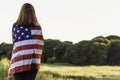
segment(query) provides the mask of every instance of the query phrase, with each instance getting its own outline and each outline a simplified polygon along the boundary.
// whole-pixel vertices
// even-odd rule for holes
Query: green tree
[[[12,49],[13,45],[12,44],[2,43],[0,45],[0,58],[7,57],[10,59],[12,53]]]
[[[60,45],[59,45],[54,48],[55,54],[55,55],[57,62],[64,62],[63,58],[67,49],[74,44],[71,43],[73,42],[67,41],[62,42]]]
[[[110,39],[109,41],[107,38],[100,36],[99,37],[93,38],[91,41],[90,45],[89,46],[89,50],[90,50],[88,54],[89,54],[88,58],[89,64],[94,64],[98,65],[105,64],[106,63],[107,55],[107,50],[110,43]]]
[[[107,57],[108,55],[107,59],[107,63],[110,65],[120,65],[120,40],[115,40],[113,41],[112,41],[108,49],[108,54]]]
[[[48,59],[49,59],[55,56],[54,52],[54,48],[60,45],[61,43],[61,41],[57,40],[48,39],[44,40],[44,45],[45,43],[43,52],[42,57],[42,62],[45,62],[46,63]]]
[[[69,63],[71,63],[77,65],[92,65],[90,64],[96,65],[100,65],[105,63],[107,58],[107,50],[108,46],[110,43],[111,42],[107,39],[103,37],[95,37],[97,38],[93,38],[93,39],[88,41],[84,40],[79,42],[75,44],[71,47],[67,49],[65,54],[64,59]]]
[[[111,41],[114,40],[120,40],[120,36],[114,35],[110,35],[106,37],[107,39]]]
[[[86,56],[83,52],[82,54],[81,48],[82,50],[84,43],[85,45],[90,41],[82,41],[80,42],[79,42],[75,44],[67,49],[65,55],[64,56],[64,60],[69,63],[77,65],[84,65],[87,57]]]

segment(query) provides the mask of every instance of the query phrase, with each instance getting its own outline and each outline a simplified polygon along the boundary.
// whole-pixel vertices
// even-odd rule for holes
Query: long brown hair
[[[28,26],[34,26],[37,22],[38,24],[37,17],[36,16],[34,7],[29,3],[25,3],[22,7],[18,18],[17,21],[12,25],[21,25],[25,26],[23,25]]]

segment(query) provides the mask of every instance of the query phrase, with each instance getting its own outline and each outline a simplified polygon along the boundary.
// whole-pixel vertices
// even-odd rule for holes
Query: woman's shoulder
[[[17,29],[21,27],[22,26],[14,25],[13,24],[12,29]]]
[[[38,23],[36,23],[35,26],[31,27],[31,29],[40,30],[41,30],[41,25]]]
[[[36,25],[13,25],[13,29],[20,29],[24,28],[35,29],[35,30],[38,29],[36,30],[41,30],[41,27],[39,23],[34,24]]]
[[[12,28],[14,30],[19,29],[17,30],[22,29],[24,28],[24,26],[14,25],[13,25]]]
[[[37,23],[34,25],[39,26],[40,26],[40,23]]]

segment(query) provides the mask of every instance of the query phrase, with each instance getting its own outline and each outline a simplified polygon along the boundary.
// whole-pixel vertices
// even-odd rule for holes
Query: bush
[[[53,58],[48,58],[48,61],[46,62],[51,63],[55,63],[56,61],[56,57],[51,57]]]
[[[1,58],[0,65],[0,80],[6,80],[8,71],[9,62],[8,58],[3,58],[2,60]]]

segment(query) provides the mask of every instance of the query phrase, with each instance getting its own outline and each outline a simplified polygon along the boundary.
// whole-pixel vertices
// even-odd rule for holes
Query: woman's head
[[[34,8],[31,4],[27,3],[23,4],[23,5],[20,12],[19,16],[17,20],[14,24],[15,25],[27,25],[32,26],[36,24],[37,23],[38,23],[37,19]]]

